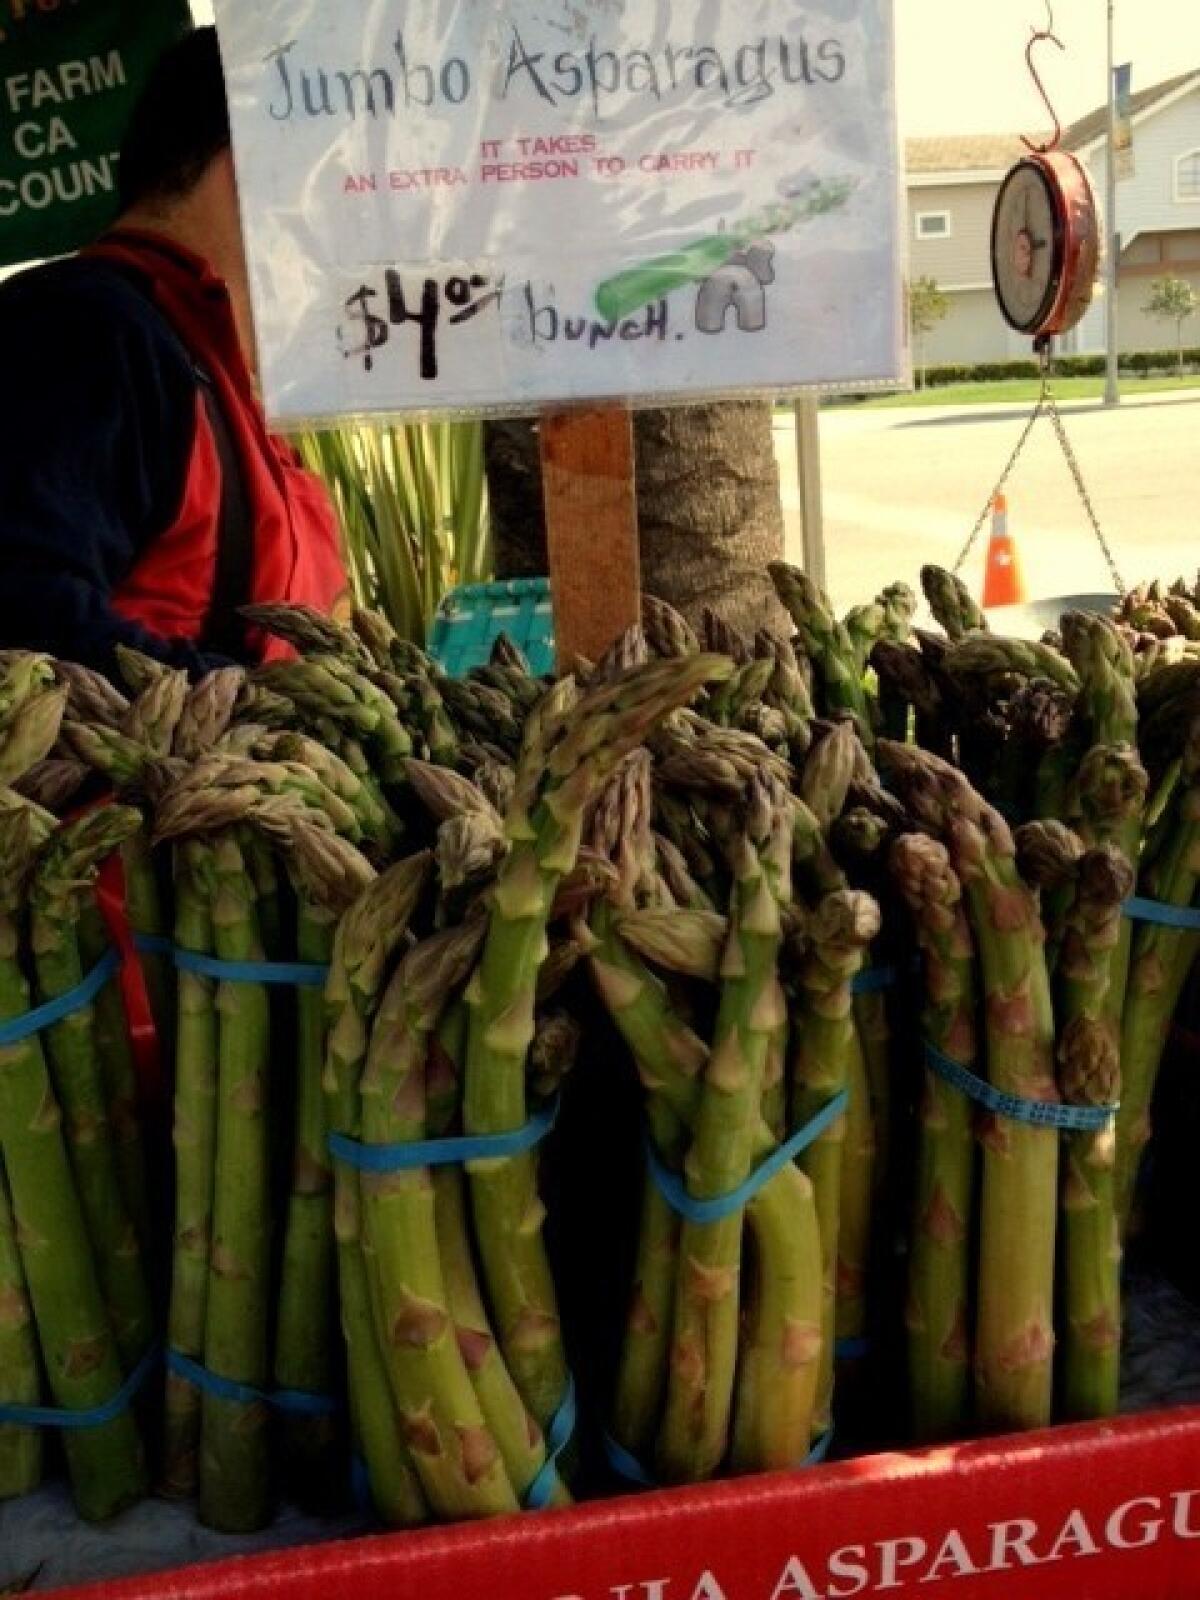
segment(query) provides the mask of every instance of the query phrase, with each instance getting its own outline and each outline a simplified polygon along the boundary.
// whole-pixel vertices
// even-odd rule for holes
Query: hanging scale
[[[1022,138],[1030,153],[1011,170],[1001,187],[994,213],[991,250],[993,279],[999,307],[1011,328],[1032,338],[1041,369],[1041,393],[1021,438],[954,567],[961,571],[987,521],[996,496],[1003,490],[1042,415],[1050,419],[1119,594],[1126,589],[1096,513],[1051,387],[1050,356],[1052,340],[1077,326],[1092,302],[1100,252],[1100,227],[1092,186],[1080,161],[1061,148],[1062,126],[1034,63],[1034,50],[1044,42],[1065,48],[1054,31],[1053,12],[1048,0],[1048,26],[1033,33],[1026,54],[1029,71],[1054,123],[1053,137],[1041,144]]]

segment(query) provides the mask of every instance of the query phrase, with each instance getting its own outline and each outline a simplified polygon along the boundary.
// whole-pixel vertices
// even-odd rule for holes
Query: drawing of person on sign
[[[706,334],[719,334],[725,331],[732,313],[740,333],[762,332],[767,326],[767,287],[775,282],[775,245],[768,240],[759,240],[740,249],[700,284],[697,294],[695,316],[697,331]]]

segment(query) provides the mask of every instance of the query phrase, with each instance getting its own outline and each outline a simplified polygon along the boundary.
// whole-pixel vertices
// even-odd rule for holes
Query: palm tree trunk
[[[735,402],[640,412],[635,417],[638,504],[644,589],[672,603],[693,620],[709,605],[733,625],[747,632],[763,627],[790,633],[787,619],[775,598],[766,565],[784,555],[784,526],[773,434],[773,407],[767,402]],[[484,439],[498,576],[511,577],[544,574],[548,568],[539,454],[534,423],[503,421],[488,424]]]

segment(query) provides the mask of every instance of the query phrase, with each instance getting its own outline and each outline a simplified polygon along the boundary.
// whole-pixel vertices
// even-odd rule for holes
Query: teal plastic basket
[[[552,604],[548,579],[533,577],[458,587],[444,598],[430,630],[428,651],[448,675],[460,679],[473,668],[488,663],[495,640],[504,633],[524,652],[535,675],[552,674],[555,665]]]

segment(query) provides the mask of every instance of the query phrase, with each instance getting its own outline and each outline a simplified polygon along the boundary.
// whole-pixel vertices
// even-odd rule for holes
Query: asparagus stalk
[[[985,615],[957,575],[935,565],[927,565],[921,571],[921,582],[926,598],[937,621],[952,641],[962,640],[968,633],[990,631]]]
[[[913,1430],[918,1444],[961,1438],[969,1420],[969,1353],[970,1259],[974,1198],[973,1112],[970,1100],[929,1069],[924,1076],[910,1252],[907,1307],[908,1363]],[[905,835],[894,845],[890,864],[914,919],[924,963],[925,1003],[921,1020],[924,1037],[945,1056],[971,1071],[977,1070],[974,949],[958,881],[943,845],[921,835]]]
[[[215,981],[182,969],[178,975],[173,1139],[175,1158],[175,1219],[168,1338],[171,1349],[203,1365],[215,1166],[218,1035]],[[162,1485],[172,1498],[194,1495],[199,1481],[201,1394],[184,1376],[167,1372]],[[182,840],[174,850],[175,942],[180,950],[210,956],[215,953],[209,888],[213,877],[208,844],[200,839]]]
[[[988,1076],[999,1091],[1030,1100],[1056,1103],[1060,1098],[1053,1077],[1054,1027],[1043,930],[1033,896],[1017,875],[1013,837],[1000,815],[980,799],[960,773],[943,762],[903,746],[881,744],[881,763],[922,823],[943,834],[953,866],[966,892],[987,998],[985,1010]],[[980,1422],[987,1428],[1017,1430],[1047,1426],[1051,1416],[1054,1333],[1053,1310],[1058,1174],[1058,1135],[1052,1130],[992,1116],[986,1125],[976,1344],[977,1409]]]
[[[472,1009],[463,1119],[469,1133],[496,1133],[520,1128],[526,1122],[525,1061],[532,1035],[537,972],[546,954],[546,926],[559,880],[576,865],[584,809],[601,785],[665,713],[688,700],[705,684],[728,674],[727,663],[701,655],[683,662],[661,661],[631,671],[590,691],[570,710],[570,684],[552,692],[530,719],[514,801],[505,824],[512,844],[493,893],[490,925],[480,966],[466,996]],[[553,1285],[544,1251],[535,1162],[529,1155],[472,1166],[469,1173],[480,1254],[502,1350],[527,1406],[544,1429],[562,1402],[567,1375]]]
[[[593,913],[591,967],[596,986],[628,1047],[650,1099],[648,1111],[656,1148],[668,1167],[678,1170],[686,1150],[686,1122],[694,1113],[700,1077],[708,1061],[708,1047],[673,1013],[664,985],[650,973],[616,932],[612,906],[603,901]],[[637,1459],[645,1459],[652,1445],[666,1385],[681,1221],[649,1175],[645,1180],[633,1286],[625,1326],[611,1426],[615,1439]]]
[[[147,1352],[154,1338],[153,1312],[135,1228],[123,1196],[96,1037],[96,1009],[90,1004],[47,1029],[45,1040],[81,1206],[95,1256],[99,1280],[125,1370],[131,1371]],[[139,812],[115,805],[91,813],[60,830],[41,855],[30,885],[30,934],[39,994],[45,1002],[72,992],[85,978],[77,929],[84,898],[91,892],[100,862],[142,825]]]
[[[218,1052],[215,1165],[204,1341],[205,1367],[218,1376],[261,1392],[268,1381],[269,1249],[269,1171],[266,1094],[270,1044],[269,1001],[263,984],[222,981],[217,988]],[[221,1532],[247,1532],[263,1527],[270,1518],[269,1441],[266,1405],[259,1401],[231,1400],[206,1390],[201,1401],[200,1520]],[[235,833],[217,835],[207,860],[214,946],[219,959],[230,962],[262,962],[263,947],[245,855]]]
[[[304,988],[297,990],[295,1127],[290,1189],[287,1204],[274,1343],[274,1379],[278,1389],[328,1397],[335,1393],[333,1308],[336,1302],[333,1185],[323,1080],[326,1045],[326,1005],[322,989]],[[336,1504],[336,1477],[343,1465],[337,1453],[337,1426],[334,1416],[296,1416],[284,1417],[282,1440],[288,1478],[298,1503]],[[296,953],[300,962],[329,966],[332,960],[338,911],[311,898],[301,884],[297,886]]]
[[[795,623],[802,643],[820,678],[824,701],[823,712],[828,715],[846,711],[854,720],[861,738],[869,750],[874,738],[872,712],[857,651],[846,629],[835,617],[827,599],[806,575],[782,563],[773,563],[769,569],[779,597]]]
[[[472,1248],[467,1191],[463,1173],[455,1167],[439,1167],[433,1173],[435,1219],[448,1307],[458,1342],[484,1416],[498,1444],[509,1477],[523,1502],[547,1456],[542,1432],[528,1412],[502,1358],[480,1290]],[[428,1053],[426,1073],[428,1132],[434,1138],[447,1137],[459,1115],[468,1021],[466,1006],[459,1000],[444,1011]],[[569,1504],[570,1496],[559,1480],[553,1491],[551,1504]]]
[[[514,1487],[497,1439],[481,1408],[451,1316],[438,1246],[434,1185],[428,1168],[361,1176],[361,1192],[368,1265],[383,1360],[421,1484],[432,1510],[441,1517],[478,1517],[516,1510],[527,1483]],[[363,1138],[367,1144],[413,1143],[427,1136],[424,1076],[427,1043],[447,998],[470,970],[482,937],[482,926],[467,924],[418,945],[402,962],[380,1005],[361,1086]],[[508,1454],[519,1456],[528,1434],[519,1416]]]
[[[1117,1124],[1117,1161],[1116,1184],[1118,1215],[1123,1230],[1128,1226],[1141,1159],[1150,1135],[1150,1107],[1170,1023],[1200,947],[1200,934],[1147,924],[1139,926],[1134,934],[1121,1038],[1122,1095]],[[1200,878],[1200,723],[1189,728],[1177,795],[1163,848],[1142,872],[1142,892],[1159,902],[1182,907],[1192,906]]]
[[[1066,1144],[1062,1203],[1065,1319],[1062,1368],[1064,1413],[1069,1420],[1089,1420],[1116,1415],[1118,1403],[1121,1325],[1120,1268],[1121,1253],[1115,1205],[1115,1127],[1111,1124],[1099,1133],[1069,1134]],[[1119,952],[1123,902],[1133,890],[1134,871],[1114,845],[1087,854],[1080,864],[1077,895],[1069,915],[1059,967],[1059,1034],[1057,1052],[1060,1088],[1067,1103],[1085,1106],[1115,1106],[1120,1098],[1119,1036],[1106,1004],[1112,969]]]
[[[32,1315],[17,1240],[7,1183],[0,1165],[0,1405],[37,1406],[40,1398],[40,1375]],[[31,1493],[41,1481],[43,1456],[42,1435],[38,1430],[0,1423],[0,1501]]]
[[[132,1222],[140,1248],[148,1257],[154,1240],[145,1149],[143,1144],[139,1100],[139,1086],[130,1033],[131,1026],[120,987],[111,983],[100,992],[94,1003],[94,1041],[110,1129],[117,1179],[125,1211]],[[80,956],[89,969],[101,960],[111,945],[104,922],[97,907],[87,905],[81,913],[78,930]]]
[[[389,961],[401,943],[421,893],[429,865],[428,856],[414,856],[368,884],[338,926],[328,987],[328,1039],[324,1083],[330,1132],[357,1139],[362,1133],[359,1082],[368,1051],[370,1026],[378,1006]],[[424,1521],[428,1510],[406,1443],[375,1334],[374,1309],[363,1249],[360,1190],[357,1174],[340,1163],[335,1166],[334,1213],[342,1329],[347,1355],[351,1406],[358,1447],[366,1463],[373,1502],[380,1517],[388,1526],[411,1526]]]
[[[878,906],[867,894],[838,889],[822,900],[807,929],[808,949],[798,976],[799,1013],[795,1023],[791,1069],[793,1117],[798,1126],[808,1125],[843,1092],[856,1085],[861,1095],[865,1077],[853,1011],[852,984],[881,925]],[[820,1231],[822,1263],[821,1368],[814,1431],[822,1435],[831,1425],[843,1163],[847,1120],[843,1114],[800,1158],[800,1166],[812,1182]]]
[[[101,1294],[61,1125],[61,1118],[37,1038],[0,1049],[0,1143],[12,1200],[16,1234],[50,1394],[58,1407],[85,1412],[110,1401],[122,1385],[121,1364]],[[65,1432],[63,1441],[77,1511],[87,1521],[106,1521],[137,1500],[146,1490],[141,1445],[132,1416],[126,1413],[100,1428]],[[6,1021],[28,1013],[31,994],[20,963],[19,915],[34,854],[37,824],[27,811],[0,814],[0,1014]]]
[[[703,1200],[736,1190],[752,1171],[761,1117],[761,1095],[771,1033],[779,1019],[771,1009],[782,937],[781,906],[790,900],[791,802],[781,789],[765,780],[751,788],[743,832],[731,842],[728,858],[735,878],[720,1005],[691,1145],[683,1168],[690,1193]],[[728,1448],[736,1372],[743,1217],[739,1214],[711,1224],[684,1223],[681,1235],[667,1395],[658,1448],[659,1469],[667,1482],[699,1482],[714,1474]]]

